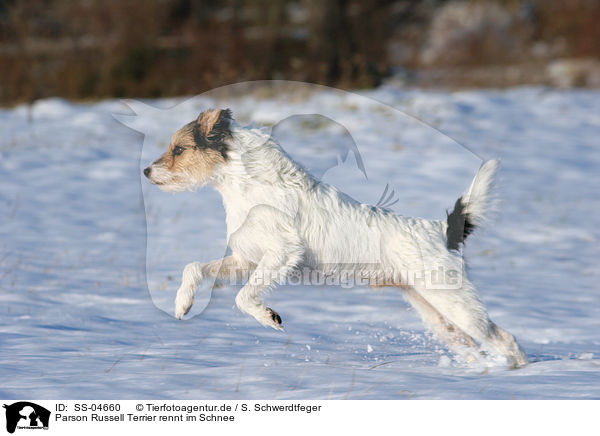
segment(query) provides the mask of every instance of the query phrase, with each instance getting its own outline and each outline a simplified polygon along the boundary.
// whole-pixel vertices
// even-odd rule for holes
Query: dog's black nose
[[[148,167],[143,170],[143,174],[147,177],[149,177],[150,171],[151,173],[151,169],[152,168]]]

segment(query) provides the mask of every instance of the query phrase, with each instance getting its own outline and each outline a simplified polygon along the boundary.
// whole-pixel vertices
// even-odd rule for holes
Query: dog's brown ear
[[[229,127],[230,123],[232,120],[232,112],[228,109],[209,109],[198,116],[197,123],[201,132],[208,140],[219,140],[223,139],[230,134]]]

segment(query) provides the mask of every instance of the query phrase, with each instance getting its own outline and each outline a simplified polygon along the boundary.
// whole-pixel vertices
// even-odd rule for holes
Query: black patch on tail
[[[447,248],[450,250],[459,250],[459,244],[463,243],[469,234],[475,229],[475,225],[469,220],[469,216],[465,213],[464,209],[465,207],[462,202],[462,197],[456,201],[453,211],[449,215],[447,212],[447,223],[448,225],[446,234],[447,238]]]

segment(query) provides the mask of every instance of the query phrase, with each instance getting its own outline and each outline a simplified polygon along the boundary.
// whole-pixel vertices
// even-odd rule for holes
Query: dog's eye
[[[184,148],[180,146],[176,146],[173,150],[172,153],[174,156],[178,156],[178,155],[182,154],[185,149]]]

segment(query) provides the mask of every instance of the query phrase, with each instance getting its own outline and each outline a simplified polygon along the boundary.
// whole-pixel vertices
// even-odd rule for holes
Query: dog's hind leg
[[[471,351],[477,348],[477,345],[473,338],[467,334],[447,319],[424,298],[410,286],[402,286],[404,299],[417,311],[426,327],[435,334],[438,339],[446,343],[451,350],[458,354],[463,354],[467,351]],[[476,358],[470,353],[466,359],[473,360]]]
[[[429,289],[425,287],[415,287],[415,291],[429,304],[435,308],[445,319],[486,348],[488,344],[492,346],[496,352],[500,353],[510,360],[512,365],[516,367],[524,365],[528,363],[527,357],[521,349],[513,336],[499,328],[491,321],[483,304],[479,298],[474,287],[464,273],[460,284],[457,288],[447,289]]]
[[[194,262],[187,264],[183,271],[181,285],[178,290],[175,302],[175,314],[176,318],[181,319],[190,309],[193,304],[195,294],[198,287],[206,277],[213,277],[218,280],[227,282],[230,281],[238,282],[249,275],[257,265],[238,256],[232,255],[231,256],[205,263],[199,262]]]
[[[515,368],[527,365],[529,362],[524,352],[521,348],[513,335],[503,330],[490,320],[489,337],[488,335],[489,340],[495,348],[507,356],[511,356],[513,361],[513,365]]]

